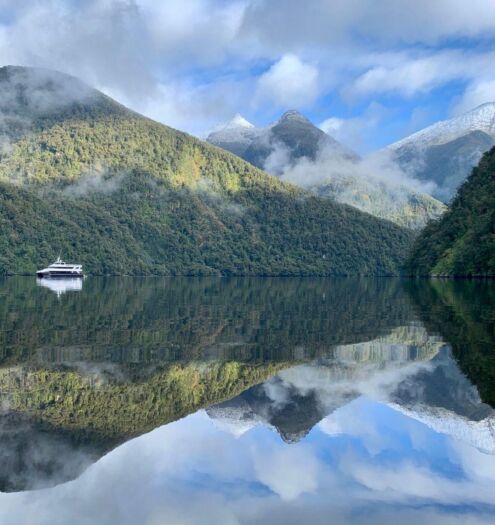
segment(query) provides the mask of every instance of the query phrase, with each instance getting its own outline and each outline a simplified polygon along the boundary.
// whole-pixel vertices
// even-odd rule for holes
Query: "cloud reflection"
[[[3,525],[84,523],[115,524],[199,523],[203,524],[300,523],[304,520],[313,523],[349,523],[365,524],[392,523],[473,524],[488,524],[495,514],[493,487],[495,480],[495,458],[441,434],[384,404],[360,397],[325,419],[300,443],[290,446],[267,428],[258,427],[238,437],[217,428],[203,411],[131,441],[104,457],[76,481],[43,491],[0,495],[0,521]]]

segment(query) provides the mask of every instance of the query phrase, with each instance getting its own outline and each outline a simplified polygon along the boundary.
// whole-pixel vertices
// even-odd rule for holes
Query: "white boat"
[[[64,278],[71,277],[83,277],[83,273],[82,266],[80,265],[69,264],[62,261],[60,256],[56,261],[47,267],[43,269],[36,272],[37,277],[42,278],[55,278],[60,277]]]

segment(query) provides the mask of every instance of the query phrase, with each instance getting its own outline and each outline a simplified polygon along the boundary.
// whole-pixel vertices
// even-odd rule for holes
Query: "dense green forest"
[[[495,276],[495,147],[483,156],[479,164],[459,190],[448,211],[442,218],[429,224],[421,233],[415,244],[410,258],[406,265],[406,273],[417,275],[460,276]]]
[[[233,155],[138,115],[71,77],[36,69],[6,67],[0,69],[0,86],[9,104],[1,103],[0,147],[0,273],[31,273],[61,254],[67,259],[81,262],[90,274],[117,274],[328,275],[370,274],[387,275],[397,273],[412,242],[412,232],[346,206],[316,197],[266,174]]]

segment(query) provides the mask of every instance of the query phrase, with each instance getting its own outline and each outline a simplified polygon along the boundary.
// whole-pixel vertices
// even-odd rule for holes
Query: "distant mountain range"
[[[143,117],[72,77],[49,70],[7,66],[0,69],[0,273],[30,273],[52,261],[59,253],[84,265],[87,273],[118,274],[315,275],[384,274],[397,273],[411,244],[412,235],[404,229],[362,213],[354,208],[319,198],[264,173],[245,162],[190,136]]]
[[[490,102],[482,105],[469,112],[449,120],[439,122],[415,133],[391,145],[387,149],[400,166],[409,174],[422,180],[434,182],[437,187],[432,191],[434,196],[446,202],[451,200],[460,184],[466,179],[483,154],[495,145],[495,102]]]
[[[265,128],[257,128],[238,114],[228,123],[218,128],[207,137],[207,141],[239,156],[257,167],[311,191],[316,195],[349,205],[376,216],[413,229],[421,229],[431,218],[438,218],[445,210],[443,205],[427,194],[406,184],[405,180],[396,180],[396,173],[390,174],[382,161],[376,165],[363,161],[357,154],[318,128],[296,110],[285,112],[279,120]]]
[[[421,229],[429,220],[439,218],[446,209],[438,201],[449,203],[458,189],[485,152],[495,145],[495,101],[482,105],[462,115],[436,123],[405,138],[364,159],[315,126],[297,111],[288,111],[276,122],[264,128],[257,128],[239,115],[210,134],[207,141],[235,154],[267,172],[311,190],[315,194],[348,204],[379,217],[388,219],[413,229]],[[391,170],[389,160],[395,168]],[[398,179],[397,172],[403,173]]]

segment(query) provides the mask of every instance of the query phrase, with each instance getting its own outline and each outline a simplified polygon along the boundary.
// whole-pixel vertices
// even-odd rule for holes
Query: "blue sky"
[[[170,0],[166,2],[151,0],[59,0],[14,2],[10,0],[0,0],[0,63],[54,68],[76,75],[133,108],[167,124],[202,137],[214,126],[239,112],[258,126],[274,121],[285,109],[298,109],[341,141],[362,152],[379,148],[431,123],[466,111],[484,102],[495,100],[495,8],[493,0],[416,0],[307,0]]]

